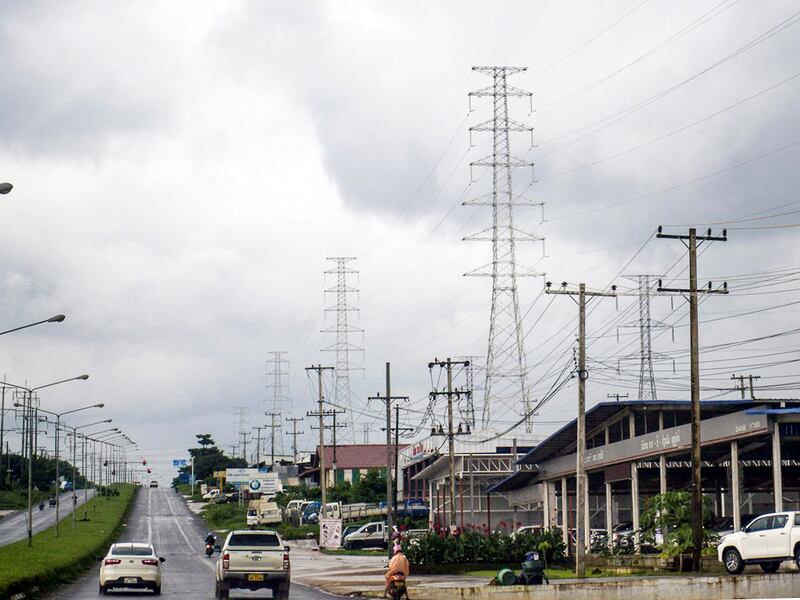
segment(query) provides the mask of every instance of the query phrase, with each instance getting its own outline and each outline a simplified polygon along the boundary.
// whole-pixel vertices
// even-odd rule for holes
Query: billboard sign
[[[174,468],[182,468],[187,466],[187,460],[185,459],[173,459],[172,462]]]

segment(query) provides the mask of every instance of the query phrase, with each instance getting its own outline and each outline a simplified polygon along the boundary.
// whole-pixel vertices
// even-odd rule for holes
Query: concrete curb
[[[572,600],[629,600],[633,598],[640,600],[718,600],[760,598],[795,598],[800,585],[800,573],[780,572],[775,574],[761,574],[730,576],[700,576],[638,577],[560,581],[541,586],[489,586],[461,588],[443,588],[415,587],[411,581],[414,600],[552,600],[568,598]]]

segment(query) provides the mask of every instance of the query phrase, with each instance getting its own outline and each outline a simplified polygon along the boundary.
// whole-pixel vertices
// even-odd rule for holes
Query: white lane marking
[[[173,522],[186,542],[188,548],[190,552],[193,552],[193,547],[196,546],[192,543],[181,525],[180,521],[183,517],[178,515],[177,512],[173,509],[169,494],[165,496],[171,513],[173,517]],[[201,557],[196,557],[201,563],[209,568],[214,572],[216,571],[215,564],[211,562],[205,556]]]

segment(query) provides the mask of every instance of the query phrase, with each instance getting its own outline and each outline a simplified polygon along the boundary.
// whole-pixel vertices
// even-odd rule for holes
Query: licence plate
[[[135,584],[138,582],[138,578],[134,577],[127,577],[123,579],[123,583],[128,584]]]
[[[264,575],[262,574],[249,574],[248,577],[248,581],[263,581],[264,579]]]

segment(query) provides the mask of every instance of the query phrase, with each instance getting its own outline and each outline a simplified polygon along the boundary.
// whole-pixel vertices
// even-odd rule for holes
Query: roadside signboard
[[[319,547],[340,548],[342,543],[342,519],[320,519],[320,536]]]
[[[172,462],[174,468],[182,468],[187,466],[187,460],[185,459],[173,459]]]

